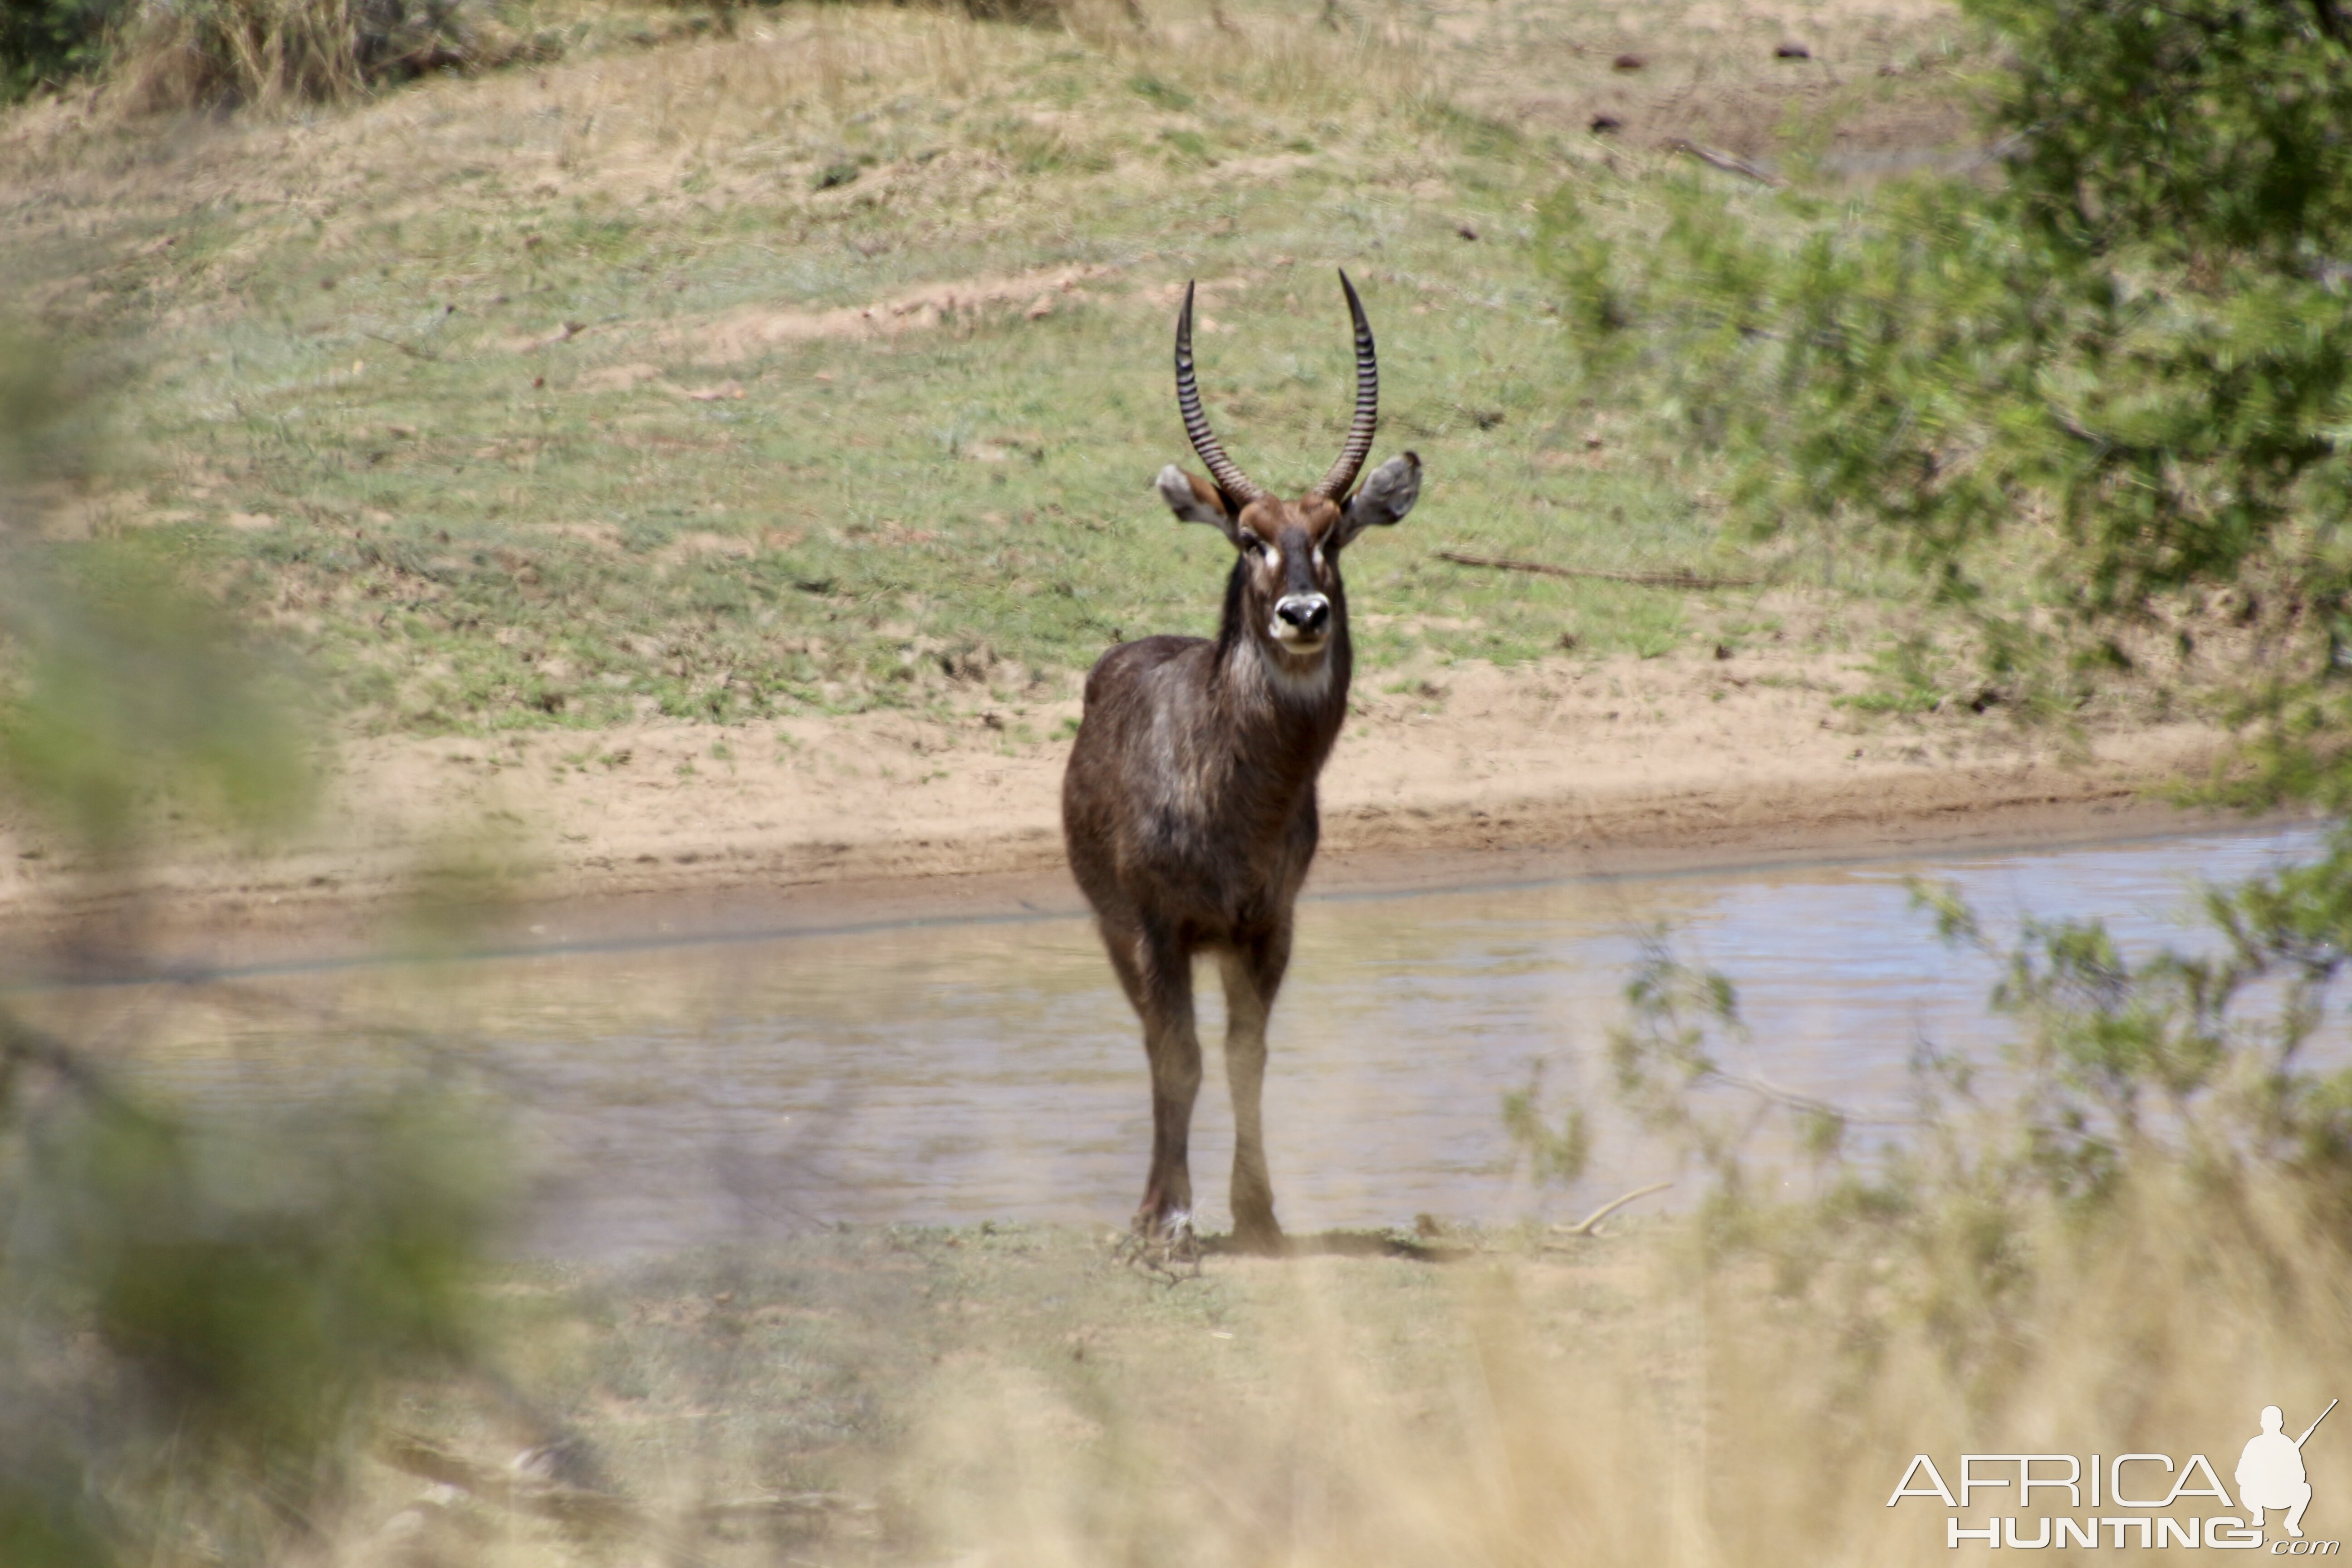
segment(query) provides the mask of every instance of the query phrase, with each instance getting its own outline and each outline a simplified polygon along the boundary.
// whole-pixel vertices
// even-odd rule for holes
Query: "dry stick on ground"
[[[1613,571],[1593,568],[1578,568],[1443,550],[1435,552],[1439,559],[1462,565],[1577,579],[1592,579],[1648,586],[1693,590],[1708,590],[1758,585],[1755,578],[1709,577],[1685,571],[1646,573]]]
[[[1675,1181],[1670,1179],[1652,1184],[1627,1193],[1601,1205],[1574,1226],[1554,1226],[1554,1232],[1573,1237],[1597,1236],[1600,1223],[1620,1208],[1640,1198],[1663,1191],[1675,1185]]]
[[[438,362],[442,356],[433,351],[405,342],[385,334],[371,331],[362,331],[361,335],[387,344],[404,354],[423,361]]]
[[[1701,145],[1681,138],[1673,138],[1660,143],[1664,151],[1689,154],[1712,167],[1757,181],[1775,189],[1785,186],[1786,181],[1758,165],[1732,154]]]
[[[657,1533],[664,1522],[642,1506],[616,1493],[539,1481],[528,1474],[479,1463],[412,1433],[394,1433],[385,1441],[379,1455],[394,1468],[417,1478],[458,1489],[486,1503],[571,1524],[642,1535]],[[747,1517],[803,1518],[817,1515],[873,1512],[876,1505],[841,1492],[803,1492],[702,1500],[693,1509],[705,1521]]]

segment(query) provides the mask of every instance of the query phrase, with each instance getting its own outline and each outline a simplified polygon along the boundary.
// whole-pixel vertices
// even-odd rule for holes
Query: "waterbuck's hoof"
[[[1201,1249],[1188,1211],[1178,1211],[1162,1216],[1139,1215],[1133,1227],[1118,1245],[1115,1256],[1132,1266],[1171,1279],[1197,1276],[1201,1270]]]

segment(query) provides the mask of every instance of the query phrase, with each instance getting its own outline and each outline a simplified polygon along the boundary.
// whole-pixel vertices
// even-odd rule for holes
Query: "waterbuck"
[[[1193,289],[1188,285],[1175,338],[1176,394],[1185,429],[1212,481],[1164,467],[1156,487],[1179,521],[1215,526],[1236,551],[1215,639],[1156,635],[1113,647],[1092,668],[1063,790],[1064,825],[1071,868],[1093,908],[1110,962],[1142,1023],[1154,1093],[1154,1147],[1135,1233],[1147,1248],[1188,1255],[1193,1247],[1187,1139],[1202,1069],[1192,1001],[1192,959],[1204,949],[1218,955],[1227,1002],[1226,1062],[1236,1121],[1231,1202],[1238,1247],[1270,1253],[1282,1246],[1262,1141],[1260,1109],[1269,1016],[1291,952],[1294,903],[1318,844],[1317,780],[1345,718],[1351,659],[1340,554],[1365,527],[1398,523],[1417,500],[1421,461],[1412,451],[1389,460],[1349,494],[1375,436],[1378,396],[1374,342],[1357,292],[1341,272],[1358,361],[1355,416],[1340,458],[1297,502],[1280,500],[1247,478],[1222,449],[1202,412],[1192,353]]]

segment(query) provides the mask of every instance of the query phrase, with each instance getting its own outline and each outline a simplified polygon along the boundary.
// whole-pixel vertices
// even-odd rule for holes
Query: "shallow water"
[[[967,1223],[991,1218],[1123,1224],[1140,1187],[1150,1123],[1139,1034],[1086,921],[1052,918],[355,970],[85,999],[86,1018],[138,1045],[142,1073],[217,1100],[294,1100],[415,1066],[431,1040],[433,1069],[490,1084],[509,1110],[530,1184],[520,1243],[536,1252],[597,1258],[740,1239],[819,1221]],[[1539,1198],[1511,1176],[1498,1102],[1543,1059],[1549,1085],[1605,1101],[1605,1037],[1645,931],[1671,924],[1678,952],[1733,978],[1754,1040],[1749,1068],[1853,1110],[1899,1109],[1915,1044],[1992,1047],[2002,1036],[1983,1007],[1991,965],[1938,946],[1906,888],[1915,874],[1954,882],[1999,931],[2022,913],[2105,917],[2130,948],[2201,944],[2189,919],[2198,884],[2247,875],[2315,845],[2311,830],[2191,837],[2052,851],[1304,900],[1296,955],[1275,1019],[1265,1118],[1281,1217],[1293,1231],[1526,1215]],[[1209,1073],[1195,1129],[1193,1170],[1204,1223],[1221,1229],[1231,1129],[1217,1048],[1221,1007],[1213,967],[1202,967],[1201,1013]],[[1604,1116],[1594,1164],[1577,1190],[1542,1196],[1556,1218],[1662,1172],[1664,1151]]]

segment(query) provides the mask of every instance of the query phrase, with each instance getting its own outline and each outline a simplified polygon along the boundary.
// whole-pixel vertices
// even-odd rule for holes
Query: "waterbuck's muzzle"
[[[1308,653],[1319,648],[1329,632],[1331,621],[1330,604],[1325,594],[1316,592],[1286,595],[1276,603],[1273,633],[1277,642],[1299,653]]]

